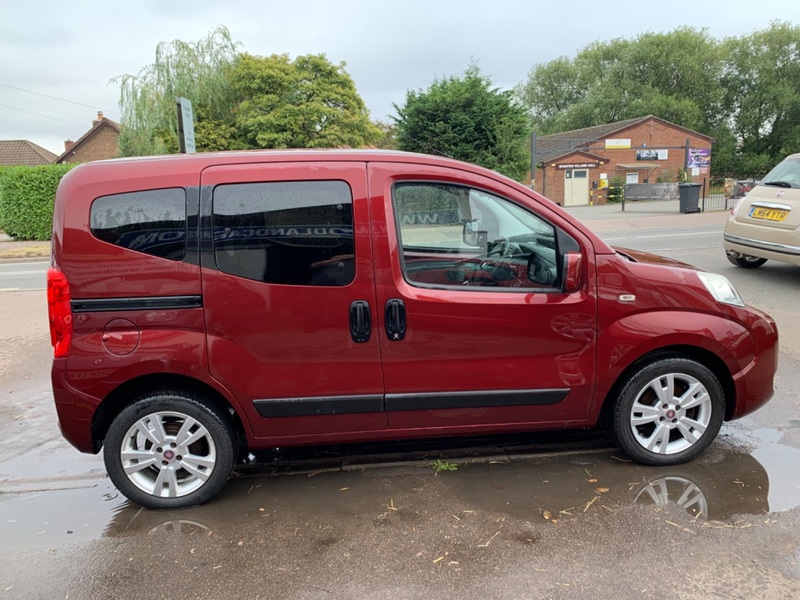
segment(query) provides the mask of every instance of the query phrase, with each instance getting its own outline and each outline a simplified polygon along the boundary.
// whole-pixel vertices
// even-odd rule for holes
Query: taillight
[[[736,216],[737,213],[739,208],[743,202],[744,200],[744,196],[736,201],[731,210],[730,213],[732,216]]]
[[[71,302],[68,279],[65,274],[55,267],[50,267],[47,272],[47,290],[51,343],[53,345],[55,358],[64,358],[68,354],[73,331],[72,320]]]

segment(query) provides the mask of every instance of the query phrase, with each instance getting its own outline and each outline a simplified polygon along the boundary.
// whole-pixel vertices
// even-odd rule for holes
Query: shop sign
[[[556,169],[588,169],[597,168],[600,164],[596,161],[591,162],[575,163],[561,163],[556,165]]]
[[[631,141],[628,137],[628,139],[605,139],[605,149],[622,148],[631,148]]]

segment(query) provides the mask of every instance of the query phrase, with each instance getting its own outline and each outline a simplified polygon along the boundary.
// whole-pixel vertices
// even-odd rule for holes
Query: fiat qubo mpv
[[[771,397],[778,353],[776,325],[770,317],[745,305],[726,278],[652,255],[614,249],[558,206],[510,179],[476,166],[437,157],[381,151],[284,151],[190,155],[106,161],[77,166],[62,179],[55,199],[52,266],[48,274],[49,316],[54,353],[52,384],[62,433],[80,452],[103,453],[110,479],[132,501],[151,508],[178,508],[208,501],[222,489],[241,453],[273,447],[606,426],[621,449],[638,462],[665,466],[694,458],[713,441],[723,422],[755,411]]]

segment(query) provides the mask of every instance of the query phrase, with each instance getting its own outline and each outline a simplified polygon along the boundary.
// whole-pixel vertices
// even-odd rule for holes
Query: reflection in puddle
[[[800,504],[800,478],[797,471],[797,467],[800,463],[800,450],[776,444],[764,446],[753,451],[752,455],[765,469],[769,475],[769,496],[768,501],[771,512],[780,512],[792,509]]]
[[[633,501],[638,504],[652,504],[659,507],[664,507],[674,503],[686,511],[696,520],[705,521],[708,514],[708,503],[706,497],[701,488],[691,481],[683,477],[667,476],[647,483]]]
[[[680,509],[685,512],[685,524],[731,521],[737,515],[785,511],[800,504],[800,488],[794,467],[800,460],[800,450],[771,443],[746,455],[715,447],[705,457],[687,464],[662,469],[625,462],[608,450],[530,457],[515,456],[471,462],[475,449],[466,449],[460,458],[449,452],[446,460],[459,465],[457,471],[435,474],[428,459],[391,465],[395,457],[363,457],[363,464],[382,462],[380,467],[351,470],[330,470],[331,458],[325,455],[317,462],[305,459],[277,476],[264,475],[258,469],[240,468],[218,499],[207,505],[181,511],[147,511],[127,502],[106,479],[78,481],[75,489],[20,494],[7,480],[0,480],[0,552],[25,539],[24,545],[55,544],[101,537],[122,538],[144,534],[154,540],[174,545],[190,538],[212,540],[223,534],[248,539],[267,526],[301,530],[311,523],[319,527],[319,544],[325,546],[337,543],[328,527],[439,527],[441,519],[466,520],[475,515],[493,515],[530,524],[582,519],[599,512],[621,519],[632,508],[655,511]],[[518,538],[535,544],[536,534],[524,527]]]

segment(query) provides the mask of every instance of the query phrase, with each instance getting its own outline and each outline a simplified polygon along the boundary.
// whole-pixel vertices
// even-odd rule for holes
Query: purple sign
[[[687,168],[698,168],[707,167],[710,165],[711,153],[711,148],[689,148],[689,156]]]

